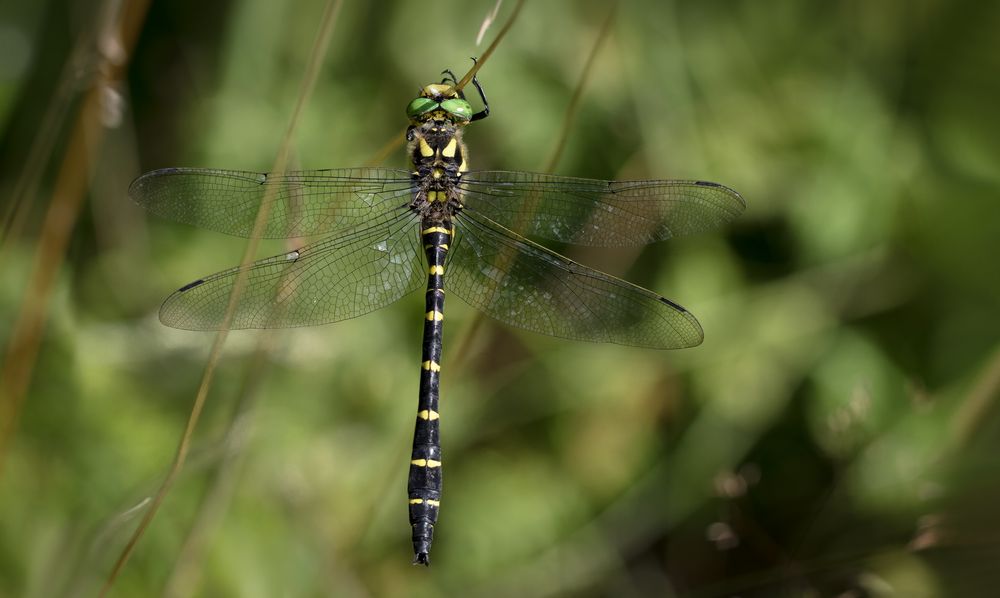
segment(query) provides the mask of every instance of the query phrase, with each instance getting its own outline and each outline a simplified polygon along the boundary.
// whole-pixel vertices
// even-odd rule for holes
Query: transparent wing
[[[412,192],[411,174],[402,170],[367,168],[304,171],[272,174],[227,170],[183,168],[167,168],[143,174],[130,185],[129,195],[138,204],[160,217],[228,234],[245,237],[250,235],[261,203],[269,190],[276,194],[263,234],[264,238],[287,238],[313,235],[356,226],[389,213],[410,200]]]
[[[703,338],[702,330],[696,319],[682,307],[650,291],[572,261],[525,239],[471,212],[462,212],[458,219],[458,237],[446,263],[445,284],[447,289],[486,314],[509,325],[544,334],[572,339],[665,349],[690,347],[700,344]]]
[[[257,261],[249,267],[247,282],[232,319],[231,328],[276,328],[315,325],[349,319],[387,306],[426,283],[415,215],[407,210],[394,216],[387,216],[337,237],[305,246],[298,250]],[[172,327],[193,330],[217,329],[221,326],[239,268],[232,268],[186,285],[166,299],[160,311],[161,322]]]
[[[519,234],[575,244],[593,246],[635,246],[711,229],[734,219],[744,211],[746,203],[737,192],[719,184],[703,181],[658,180],[634,181],[608,181],[512,171],[474,171],[463,174],[460,186],[464,191],[463,202],[468,210],[478,213]]]

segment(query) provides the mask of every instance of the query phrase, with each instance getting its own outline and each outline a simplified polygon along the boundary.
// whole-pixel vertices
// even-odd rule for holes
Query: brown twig
[[[952,451],[956,451],[966,446],[981,428],[985,422],[991,421],[989,415],[996,410],[996,406],[1000,397],[1000,349],[987,364],[978,380],[953,417],[950,442]]]

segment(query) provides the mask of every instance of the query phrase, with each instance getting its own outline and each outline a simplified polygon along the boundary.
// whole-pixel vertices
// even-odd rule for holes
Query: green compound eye
[[[442,109],[458,119],[464,121],[470,121],[472,114],[472,109],[470,104],[466,100],[458,98],[453,98],[443,101],[440,105]]]
[[[430,98],[420,97],[411,101],[407,107],[406,112],[409,118],[414,119],[439,108],[439,104]]]

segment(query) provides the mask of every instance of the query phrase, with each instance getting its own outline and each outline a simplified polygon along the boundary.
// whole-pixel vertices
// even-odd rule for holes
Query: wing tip
[[[128,190],[128,194],[132,201],[142,206],[148,205],[148,197],[143,197],[141,192],[143,187],[152,179],[159,177],[173,175],[183,173],[191,169],[177,167],[168,167],[149,171],[142,174],[135,178],[130,184]]]
[[[202,285],[207,282],[207,279],[200,278],[181,287],[175,291],[164,301],[159,310],[158,317],[160,323],[168,327],[183,330],[194,331],[217,330],[219,326],[205,325],[199,325],[189,317],[185,317],[182,309],[178,311],[176,308],[177,302],[185,293]]]
[[[663,348],[676,349],[683,349],[696,347],[700,345],[704,342],[704,331],[700,324],[693,314],[681,305],[660,295],[657,299],[662,303],[667,305],[682,315],[690,326],[688,330],[681,330],[675,327],[675,329],[681,342],[669,344]]]
[[[710,181],[702,180],[696,180],[692,183],[697,186],[712,188],[718,189],[736,200],[739,205],[738,215],[745,211],[747,207],[746,199],[736,190],[728,186]]]

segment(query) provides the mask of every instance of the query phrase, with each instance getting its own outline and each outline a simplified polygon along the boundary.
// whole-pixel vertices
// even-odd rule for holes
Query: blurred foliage
[[[1000,82],[1000,4],[967,0],[898,2],[621,2],[610,37],[600,51],[556,173],[606,178],[701,178],[726,183],[748,198],[748,213],[730,229],[632,252],[573,252],[573,257],[663,293],[693,310],[707,331],[702,347],[677,353],[574,343],[484,324],[464,343],[476,312],[450,299],[442,394],[446,489],[431,569],[411,568],[404,491],[418,376],[421,294],[376,314],[329,326],[278,332],[261,362],[257,331],[231,334],[190,461],[111,595],[290,596],[440,595],[991,596],[1000,580],[995,456],[1000,445],[1000,278],[988,261],[1000,253]],[[127,182],[146,169],[179,165],[265,170],[272,163],[295,101],[323,5],[321,1],[154,2],[120,91],[125,113],[101,146],[88,197],[47,310],[46,334],[0,482],[0,596],[94,595],[173,457],[213,336],[163,328],[155,316],[160,299],[186,281],[239,262],[242,241],[149,218],[127,200]],[[361,166],[405,126],[405,103],[445,67],[464,72],[481,22],[494,3],[346,2],[318,83],[294,140],[295,163],[302,168]],[[609,7],[600,1],[532,2],[480,75],[494,111],[466,133],[474,168],[544,169],[576,83]],[[0,5],[0,191],[4,209],[54,99],[80,93],[94,58],[71,59],[71,49],[94,25],[92,4],[53,0]],[[6,344],[21,301],[63,145],[60,132],[19,234],[7,236],[0,271],[0,339]]]

